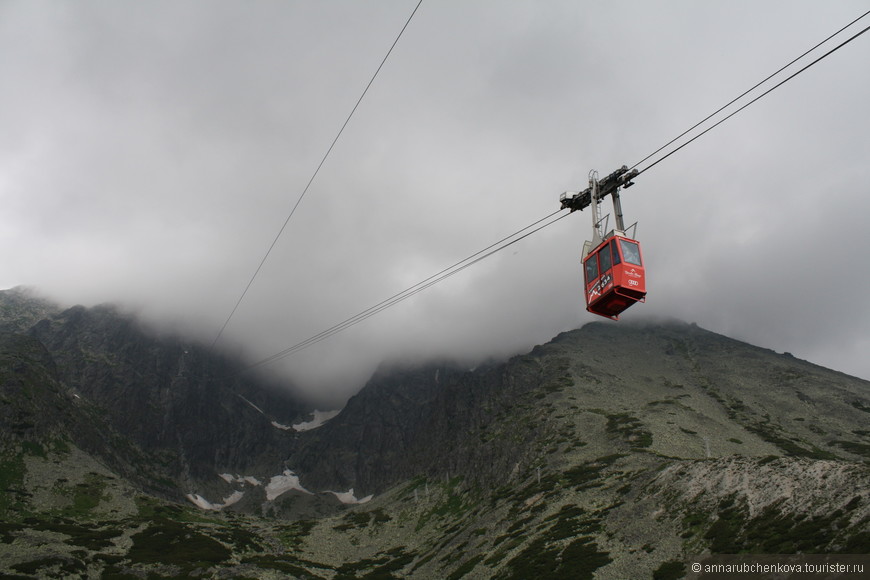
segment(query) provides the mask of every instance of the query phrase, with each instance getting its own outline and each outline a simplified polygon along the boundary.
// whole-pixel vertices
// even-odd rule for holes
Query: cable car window
[[[616,246],[616,241],[614,240],[609,244],[609,248],[613,251],[612,252],[613,265],[617,265],[621,263],[621,261],[618,250]]]
[[[598,265],[597,258],[594,254],[587,259],[585,263],[586,283],[588,284],[595,280],[598,276]]]
[[[600,269],[603,274],[605,272],[611,269],[612,264],[611,261],[611,254],[609,245],[605,245],[598,253],[600,265]]]
[[[625,240],[620,240],[621,247],[623,256],[626,263],[632,264],[640,266],[641,264],[640,251],[637,243]]]

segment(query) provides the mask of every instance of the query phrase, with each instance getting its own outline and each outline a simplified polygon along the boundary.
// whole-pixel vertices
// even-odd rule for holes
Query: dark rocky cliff
[[[68,420],[73,399],[60,384],[53,358],[40,342],[28,336],[0,332],[0,419],[0,434],[20,437],[35,438],[53,432],[61,435],[69,427]]]
[[[19,286],[8,290],[0,290],[0,332],[11,333],[24,332],[37,322],[61,311],[61,307],[40,296],[31,288]]]
[[[211,479],[221,472],[276,473],[289,451],[292,435],[272,425],[272,420],[287,425],[304,417],[309,407],[278,386],[241,373],[241,363],[210,352],[200,345],[188,343],[175,336],[158,336],[142,328],[134,319],[107,305],[93,308],[76,307],[51,313],[26,329],[27,335],[7,339],[7,344],[26,345],[32,359],[21,364],[43,378],[31,382],[55,386],[75,408],[87,408],[108,429],[132,446],[147,455],[149,466],[158,465],[165,478],[179,481]],[[68,431],[76,444],[83,438],[82,447],[98,452],[122,472],[136,471],[129,458],[123,462],[104,445],[94,444],[94,438],[79,427]],[[16,319],[28,321],[26,302],[14,301]],[[33,301],[31,318],[42,312],[42,303]],[[9,303],[8,295],[0,296],[0,303]]]
[[[179,495],[157,455],[150,455],[108,421],[105,410],[80,396],[62,382],[54,359],[42,343],[30,336],[18,334],[0,333],[0,446],[7,455],[21,448],[37,455],[44,455],[47,451],[67,448],[70,442],[110,466],[118,473],[145,490],[170,497]]]
[[[595,323],[561,335],[549,343],[506,362],[468,371],[449,364],[382,368],[336,418],[314,432],[301,434],[298,447],[288,462],[312,487],[353,487],[363,494],[377,493],[402,480],[419,475],[438,478],[460,475],[474,485],[497,486],[519,472],[528,471],[548,449],[543,441],[564,430],[551,419],[560,410],[547,400],[562,392],[576,392],[571,398],[562,397],[562,416],[586,407],[590,411],[582,414],[592,436],[598,427],[597,416],[608,419],[600,438],[630,432],[640,448],[653,447],[660,453],[678,457],[707,457],[733,453],[777,453],[819,459],[858,459],[870,456],[865,424],[870,403],[870,389],[867,382],[782,354],[730,339],[685,323],[670,322],[638,325]],[[579,425],[572,428],[579,442]]]
[[[377,493],[401,480],[420,475],[441,478],[462,475],[470,482],[489,484],[507,478],[516,464],[535,451],[534,440],[545,427],[543,423],[526,430],[496,433],[510,417],[510,409],[531,392],[559,378],[550,367],[540,364],[532,357],[515,357],[509,362],[470,371],[449,363],[428,364],[419,367],[383,366],[360,393],[352,397],[338,416],[316,431],[299,435],[300,446],[287,461],[315,488],[354,487],[362,494]]]

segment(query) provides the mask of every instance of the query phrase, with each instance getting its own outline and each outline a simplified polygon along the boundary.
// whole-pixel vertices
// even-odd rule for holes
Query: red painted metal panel
[[[646,296],[645,275],[640,245],[636,240],[619,236],[613,236],[590,252],[584,260],[585,283],[587,311],[616,320],[619,314],[637,302],[644,301]],[[599,266],[605,270],[600,271]]]

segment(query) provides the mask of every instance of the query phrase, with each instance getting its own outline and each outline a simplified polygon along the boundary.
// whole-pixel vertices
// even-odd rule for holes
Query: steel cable
[[[282,225],[233,308],[212,342],[211,347],[215,346],[248,292],[293,216],[348,124],[376,78],[422,3],[423,0],[419,0],[417,4],[371,78],[324,155]]]
[[[633,169],[674,143],[715,116],[788,68],[842,32],[870,14],[869,10],[841,28],[765,78],[692,126],[631,166],[629,169]],[[868,29],[865,29],[803,68],[775,86],[732,113],[694,138],[639,172],[641,173],[664,159],[727,119],[803,71],[862,34]]]
[[[567,213],[536,228],[532,228],[563,211],[560,209],[505,237],[485,248],[465,258],[412,286],[309,338],[248,366],[245,370],[267,364],[291,355],[350,327],[425,290],[535,233],[570,215]]]

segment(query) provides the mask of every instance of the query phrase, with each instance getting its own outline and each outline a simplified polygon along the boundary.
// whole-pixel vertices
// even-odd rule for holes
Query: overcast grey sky
[[[54,2],[0,1],[0,288],[29,284],[65,303],[121,302],[152,321],[212,341],[332,140],[417,1]],[[560,191],[585,189],[590,169],[606,174],[623,164],[632,164],[869,8],[866,1],[495,1],[425,0],[351,121],[220,341],[256,361],[314,335],[557,209]],[[648,267],[648,302],[625,312],[625,321],[665,315],[870,379],[869,229],[870,137],[870,37],[868,33],[641,176],[622,198],[628,222],[636,220]],[[591,221],[582,211],[356,327],[269,367],[319,395],[345,397],[357,389],[380,360],[398,357],[462,356],[468,360],[516,353],[597,318],[584,311],[578,255]]]

